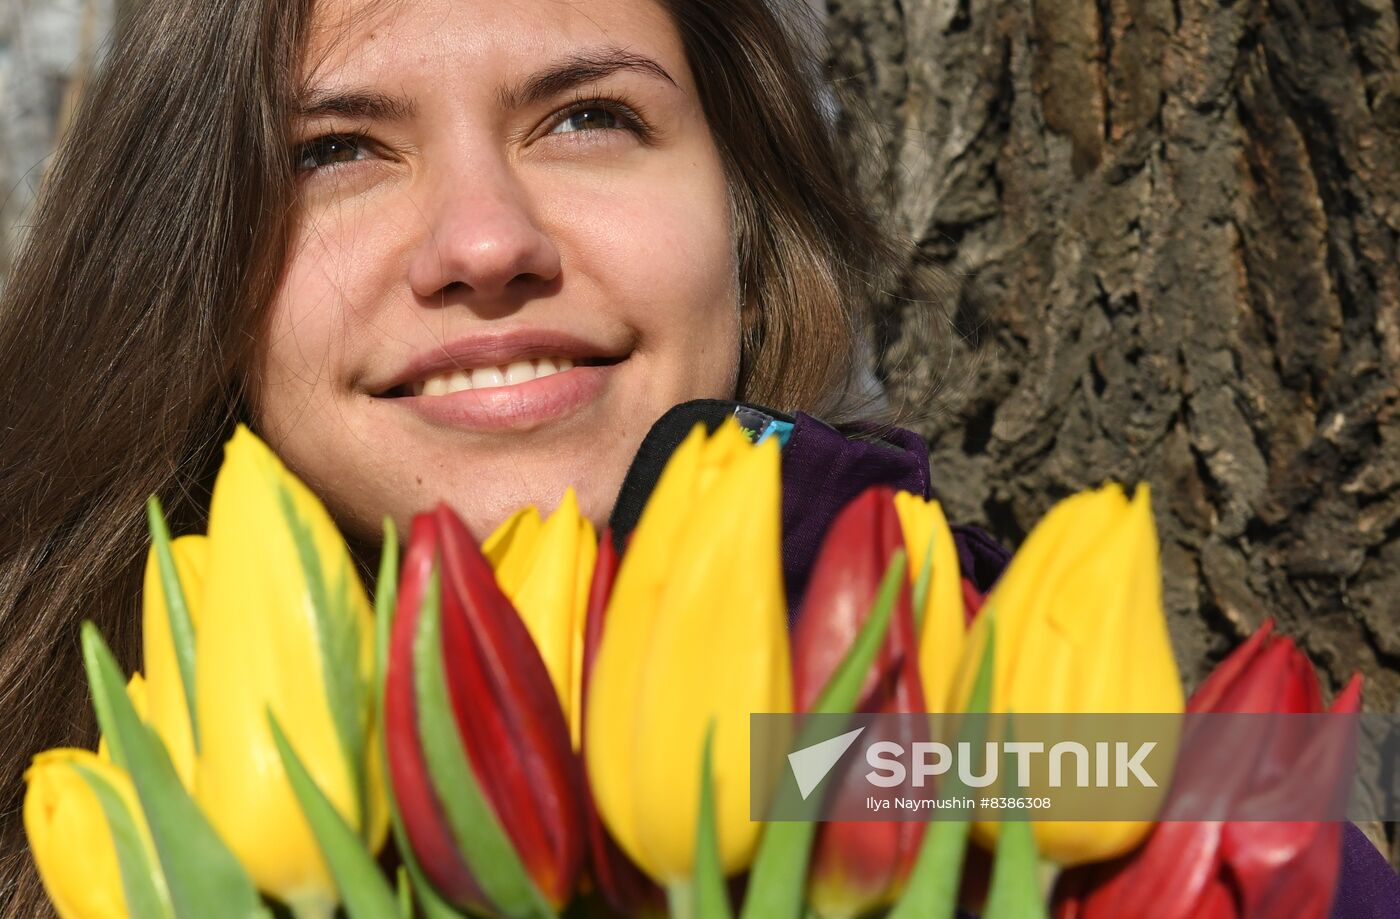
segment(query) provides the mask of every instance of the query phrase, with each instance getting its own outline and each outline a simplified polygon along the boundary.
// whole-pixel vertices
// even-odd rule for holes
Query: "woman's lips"
[[[567,417],[599,398],[622,361],[598,365],[576,365],[569,369],[516,384],[467,389],[442,395],[401,395],[388,400],[393,404],[409,410],[430,424],[480,432],[529,430]]]

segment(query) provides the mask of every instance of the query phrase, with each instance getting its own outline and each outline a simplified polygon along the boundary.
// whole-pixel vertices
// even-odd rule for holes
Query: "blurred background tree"
[[[954,520],[979,523],[1013,546],[1055,499],[1108,479],[1151,483],[1164,550],[1166,600],[1179,659],[1190,683],[1270,615],[1324,668],[1334,689],[1356,668],[1365,672],[1368,709],[1400,714],[1400,72],[1396,6],[1383,0],[827,0],[830,72],[853,102],[842,117],[861,151],[859,177],[907,240],[902,271],[877,307],[877,373],[931,444],[935,489]],[[115,0],[0,0],[0,284],[55,139],[113,27]]]
[[[41,184],[47,160],[94,66],[100,65],[100,52],[113,27],[115,0],[0,0],[0,285],[5,280],[29,210]]]

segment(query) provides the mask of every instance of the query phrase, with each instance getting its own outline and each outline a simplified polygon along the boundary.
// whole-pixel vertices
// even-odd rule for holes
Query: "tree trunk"
[[[79,100],[102,43],[106,41],[113,24],[113,0],[0,0],[0,288],[23,237],[28,214],[39,192],[52,150]]]
[[[897,231],[910,237],[899,294],[877,307],[884,340],[880,368],[897,402],[945,374],[938,416],[926,421],[937,493],[955,520],[980,523],[1013,545],[1057,498],[1108,479],[1150,482],[1164,556],[1166,604],[1176,652],[1189,685],[1270,615],[1319,664],[1334,690],[1356,668],[1364,672],[1367,709],[1400,712],[1400,252],[1400,33],[1390,0],[1241,0],[1230,5],[1174,0],[829,0],[833,72],[882,127],[860,177],[893,212]],[[951,341],[929,308],[908,298],[932,297],[965,338]]]

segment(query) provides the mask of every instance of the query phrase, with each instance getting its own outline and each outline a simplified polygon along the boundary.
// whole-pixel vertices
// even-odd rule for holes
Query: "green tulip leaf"
[[[175,919],[165,880],[158,867],[151,859],[135,819],[118,790],[99,772],[81,763],[71,764],[96,796],[103,811],[116,851],[127,915],[157,919]]]
[[[197,752],[200,747],[200,734],[196,710],[195,655],[195,631],[171,546],[172,541],[159,500],[153,494],[147,500],[147,520],[164,596],[171,638],[186,704],[194,747]]]
[[[482,892],[501,915],[515,919],[527,917],[554,917],[554,912],[531,879],[511,841],[481,789],[460,738],[446,683],[440,628],[441,611],[439,578],[435,568],[424,595],[414,642],[413,665],[420,738],[432,783],[454,838]]]
[[[360,676],[360,633],[357,618],[349,607],[348,588],[343,577],[337,582],[334,599],[328,592],[319,551],[309,528],[298,511],[288,484],[279,483],[277,487],[283,516],[295,546],[316,620],[316,636],[321,658],[322,678],[328,706],[355,794],[357,811],[363,824],[368,826],[367,811],[368,805],[367,782],[362,759],[368,727],[365,715],[369,707],[368,690]]]
[[[376,585],[375,606],[375,665],[376,711],[382,706],[384,680],[387,672],[388,652],[397,597],[399,558],[397,532],[392,520],[386,516],[383,524],[384,533],[380,564]]]
[[[1025,820],[1002,821],[992,873],[987,903],[982,919],[1046,919],[1048,912],[1039,885],[1039,865],[1036,845],[1031,824]]]
[[[712,752],[714,725],[712,720],[706,731],[701,764],[701,786],[697,827],[697,840],[695,860],[694,908],[691,914],[695,919],[731,919],[732,915],[725,879],[720,858],[714,796]]]
[[[289,743],[270,707],[267,712],[269,726],[291,786],[335,881],[350,919],[379,919],[393,915],[397,907],[394,895],[360,837],[330,802]]]
[[[1044,897],[1040,891],[1038,852],[1031,823],[1024,819],[1024,811],[1013,811],[1013,815],[1023,819],[1001,820],[985,911],[982,919],[1045,919],[1048,915]],[[1002,774],[1008,776],[1015,774],[1015,755],[1008,753]],[[1012,724],[1008,717],[1004,727],[1006,741],[1012,740]],[[1020,792],[1012,787],[1006,793],[1013,796]]]
[[[407,919],[413,919],[412,906],[414,893],[425,919],[464,919],[464,915],[451,906],[432,886],[412,852],[407,835],[397,811],[392,811],[392,827],[397,849],[403,860],[409,882],[408,888],[400,888],[401,904],[407,902],[403,916]]]
[[[956,913],[958,894],[971,824],[968,820],[940,820],[929,823],[903,894],[887,919],[951,919]],[[967,709],[969,714],[984,715],[990,703],[995,635],[995,619],[988,621],[988,638],[981,657]],[[967,742],[970,749],[979,747],[985,734],[985,718],[975,717],[964,723],[958,738],[958,743]],[[942,798],[962,798],[968,790],[955,770],[944,777]]]
[[[767,823],[757,851],[741,916],[745,919],[797,919],[802,913],[808,863],[816,825],[808,821]],[[812,713],[849,714],[859,700],[860,689],[884,641],[905,576],[906,555],[901,548],[893,553],[879,587],[871,611],[848,651],[810,709]],[[792,749],[800,749],[827,738],[825,733],[812,734],[803,729]]]
[[[99,723],[106,738],[113,762],[129,773],[141,804],[178,919],[269,919],[249,877],[182,785],[160,738],[138,718],[127,694],[122,674],[95,625],[86,621],[81,629],[84,662]]]
[[[408,871],[404,865],[400,865],[396,873],[396,883],[398,899],[398,919],[414,919],[413,900],[412,889]]]

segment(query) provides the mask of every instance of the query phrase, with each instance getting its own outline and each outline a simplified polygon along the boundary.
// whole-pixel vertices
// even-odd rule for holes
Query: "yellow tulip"
[[[47,893],[61,919],[115,919],[128,915],[116,849],[103,807],[84,770],[112,788],[127,809],[146,844],[148,858],[155,864],[156,858],[132,784],[124,771],[87,750],[60,748],[38,754],[24,776],[27,784],[22,815],[32,854]]]
[[[597,536],[591,523],[581,515],[573,488],[568,488],[557,510],[543,521],[534,506],[515,513],[483,543],[483,553],[493,566],[498,584],[519,613],[544,660],[570,728],[571,739],[576,750],[579,744],[582,658],[585,615],[597,549]]]
[[[1137,487],[1131,502],[1117,484],[1081,493],[1058,503],[1031,532],[993,590],[971,630],[959,672],[956,698],[966,705],[993,619],[996,623],[990,711],[1032,713],[1181,713],[1185,700],[1170,644],[1163,606],[1158,543],[1146,484]],[[1043,855],[1065,865],[1110,859],[1134,848],[1151,828],[1151,822],[1042,822],[1032,825]],[[995,835],[995,825],[978,824],[975,831],[984,840]]]
[[[712,755],[719,854],[725,873],[741,871],[752,859],[761,826],[749,820],[749,714],[791,711],[791,677],[780,552],[779,454],[776,439],[753,447],[732,419],[707,438],[699,425],[672,455],[640,519],[618,573],[589,687],[586,733],[587,766],[598,809],[622,849],[655,880],[666,885],[687,879],[693,871],[703,742],[708,726],[714,725]]]
[[[163,740],[182,783],[187,788],[193,788],[194,744],[185,689],[177,662],[165,598],[155,551],[153,547],[148,554],[143,587],[143,650],[145,681],[145,707],[139,710]],[[208,553],[206,536],[185,536],[172,541],[171,550],[191,620],[198,629],[202,589]]]
[[[384,790],[367,764],[372,761],[371,684],[373,660],[371,607],[347,548],[323,506],[250,431],[240,426],[228,445],[212,496],[202,599],[196,639],[196,709],[201,735],[195,770],[195,798],[258,887],[307,915],[330,912],[338,894],[289,783],[268,726],[269,709],[330,803],[377,849],[387,829]],[[297,535],[303,549],[313,548],[320,564],[304,571]],[[367,815],[361,811],[361,784],[366,785]],[[335,699],[348,703],[337,723]],[[319,613],[316,600],[318,580],[325,603]]]
[[[919,635],[919,666],[926,708],[933,713],[946,710],[966,636],[965,614],[959,561],[952,534],[939,503],[907,492],[898,492],[894,501],[909,558],[908,571],[911,583],[917,583],[926,557],[932,564]]]

